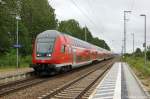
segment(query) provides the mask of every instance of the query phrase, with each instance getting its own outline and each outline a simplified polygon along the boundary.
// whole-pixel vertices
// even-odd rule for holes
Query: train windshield
[[[55,39],[53,38],[39,38],[37,41],[37,53],[52,53]]]

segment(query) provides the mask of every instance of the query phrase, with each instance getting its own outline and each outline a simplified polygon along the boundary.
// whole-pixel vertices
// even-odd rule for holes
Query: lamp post
[[[21,20],[20,16],[16,16],[16,34],[17,38],[16,42],[17,54],[16,52],[17,56],[17,60],[16,63],[18,69],[19,67],[18,61],[19,59],[19,54],[18,47],[19,49],[18,40],[18,21]]]
[[[132,33],[133,39],[133,55],[134,53],[134,33]]]
[[[126,15],[127,13],[131,13],[131,11],[124,11],[124,55],[126,52],[126,20],[127,22]]]
[[[146,52],[147,54],[146,45],[147,47],[146,42],[146,15],[144,14],[139,15],[143,17],[144,17],[144,42],[143,47],[145,47],[144,51],[144,55],[145,67],[146,65],[147,58],[145,57],[147,57]]]

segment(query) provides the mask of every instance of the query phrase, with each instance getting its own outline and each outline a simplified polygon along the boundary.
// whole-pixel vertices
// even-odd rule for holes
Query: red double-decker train
[[[60,71],[67,71],[72,69],[78,67],[88,64],[89,64],[95,61],[99,61],[113,57],[111,52],[101,48],[89,43],[73,37],[59,32],[55,30],[47,30],[37,35],[37,37],[33,46],[32,63],[31,67],[33,67],[36,72],[40,74],[49,74]]]

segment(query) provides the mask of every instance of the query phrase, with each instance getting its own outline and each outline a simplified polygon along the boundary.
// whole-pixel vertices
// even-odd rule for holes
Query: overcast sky
[[[55,9],[55,14],[56,12],[57,19],[62,20],[74,19],[78,21],[82,27],[86,25],[89,28],[92,33],[93,37],[98,37],[105,40],[114,52],[121,52],[122,43],[123,37],[123,11],[126,10],[131,10],[132,12],[131,14],[127,14],[127,19],[128,17],[129,21],[127,21],[127,52],[132,52],[132,37],[131,33],[135,33],[135,47],[139,47],[143,49],[142,44],[144,41],[144,17],[138,16],[141,14],[146,14],[147,16],[147,43],[150,44],[150,19],[149,21],[150,15],[150,1],[148,0],[49,0],[50,5]]]

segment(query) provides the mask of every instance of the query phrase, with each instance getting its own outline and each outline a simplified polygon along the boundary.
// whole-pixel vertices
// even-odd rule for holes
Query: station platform
[[[149,95],[143,88],[141,83],[136,76],[127,63],[120,62],[116,62],[112,67],[110,70],[99,84],[91,95],[90,95],[89,99],[150,99]]]
[[[0,70],[0,79],[3,78],[10,76],[19,75],[20,74],[24,74],[28,72],[32,72],[34,70],[31,68],[20,68],[16,69],[9,69],[5,70],[4,68],[4,70]]]

